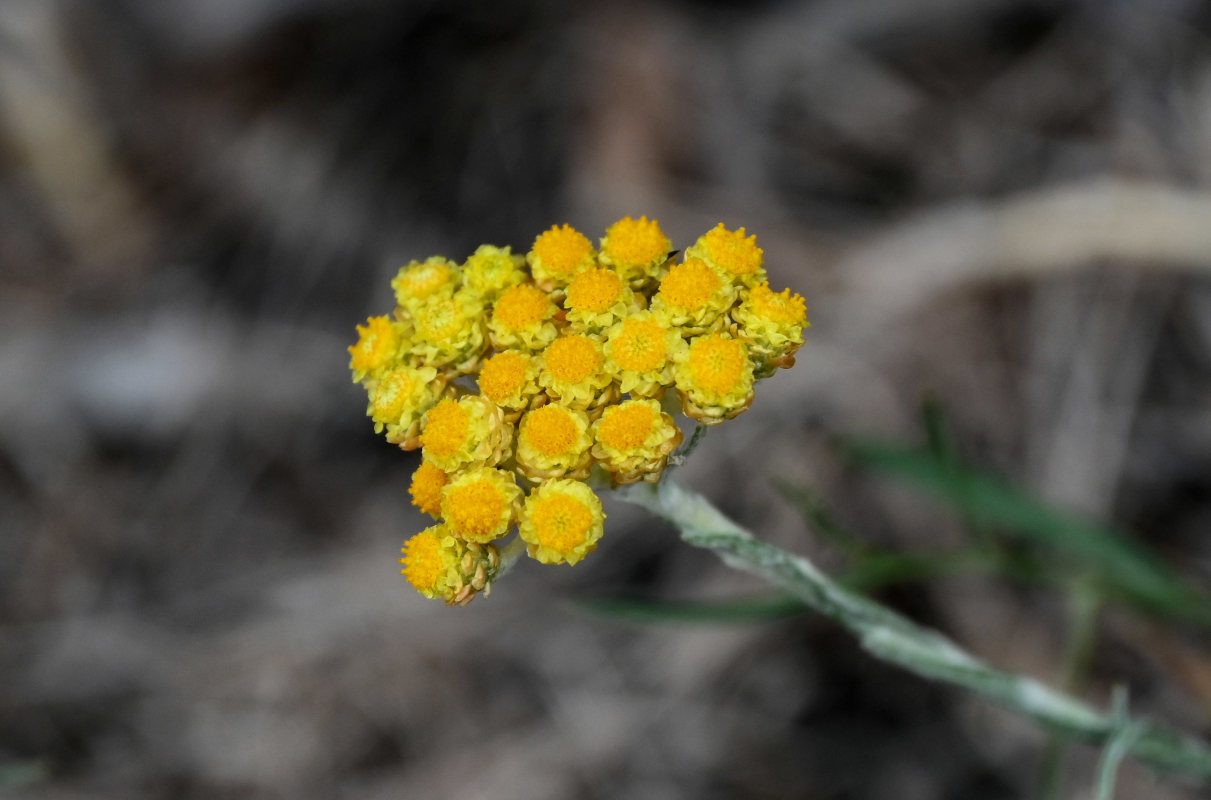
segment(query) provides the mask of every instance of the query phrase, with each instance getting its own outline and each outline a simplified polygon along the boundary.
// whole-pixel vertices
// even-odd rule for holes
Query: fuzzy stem
[[[498,580],[509,572],[526,551],[526,544],[518,534],[504,546],[500,548],[500,565],[496,574],[496,580]]]
[[[658,484],[635,485],[616,492],[620,498],[648,510],[678,527],[685,542],[714,551],[728,566],[755,574],[797,596],[808,606],[850,630],[871,655],[923,677],[974,691],[999,705],[1029,717],[1053,731],[1097,745],[1112,744],[1157,769],[1186,773],[1211,781],[1211,750],[1204,743],[1143,722],[1129,721],[1135,733],[1128,742],[1116,736],[1124,728],[1124,721],[1103,713],[1080,700],[1050,688],[1034,679],[992,668],[940,634],[913,623],[896,612],[835,583],[805,559],[758,540],[718,511],[707,499],[666,477]]]

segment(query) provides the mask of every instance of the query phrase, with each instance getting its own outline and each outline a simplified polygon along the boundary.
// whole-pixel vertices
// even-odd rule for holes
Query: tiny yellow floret
[[[607,350],[612,360],[620,369],[640,373],[646,373],[661,369],[667,362],[667,329],[649,315],[645,317],[634,317],[624,320],[619,327],[611,331],[607,344]]]
[[[517,437],[516,460],[519,473],[535,484],[554,477],[585,477],[591,465],[590,449],[592,442],[589,432],[590,422],[585,412],[556,404],[549,404],[528,412],[521,419]]]
[[[505,290],[497,301],[489,324],[493,346],[499,349],[519,346],[531,350],[543,348],[555,338],[557,331],[552,321],[557,309],[547,294],[532,284],[521,284]]]
[[[720,288],[722,281],[717,273],[705,262],[699,259],[690,259],[682,263],[674,265],[661,282],[657,297],[665,303],[687,311],[696,311],[708,303]]]
[[[688,349],[677,356],[675,368],[676,386],[682,396],[684,413],[706,425],[714,425],[735,417],[750,407],[753,397],[754,367],[745,342],[724,334],[711,334],[697,337],[691,341]]]
[[[689,369],[695,386],[717,395],[725,395],[734,391],[741,381],[746,367],[746,359],[742,342],[717,336],[706,336],[691,343],[688,360]]]
[[[371,397],[371,416],[375,423],[375,432],[381,432],[386,425],[399,422],[409,408],[411,399],[416,391],[416,373],[407,367],[388,371],[376,385]]]
[[[396,361],[395,367],[379,370],[377,380],[370,385],[368,413],[373,420],[376,433],[386,431],[387,440],[411,451],[420,445],[419,434],[423,416],[438,400],[446,387],[446,378],[431,367],[414,367]]]
[[[630,451],[639,447],[646,441],[657,419],[657,412],[649,405],[636,401],[630,401],[608,409],[595,429],[598,441],[607,447],[620,451]]]
[[[750,356],[757,366],[756,377],[766,378],[779,368],[788,368],[795,364],[795,354],[803,342],[803,329],[808,326],[804,299],[796,294],[792,295],[788,288],[777,294],[770,289],[768,283],[761,283],[753,287],[741,304],[732,311],[733,331],[749,345]]]
[[[527,278],[521,267],[524,263],[524,257],[512,255],[510,247],[498,247],[490,245],[481,245],[465,262],[462,269],[463,284],[467,291],[485,302],[492,302],[508,287],[522,283]]]
[[[523,508],[520,526],[520,536],[527,544],[527,554],[543,563],[552,564],[564,563],[575,565],[594,549],[603,532],[605,516],[599,498],[587,485],[578,481],[556,479],[546,482],[531,494]]]
[[[535,279],[541,283],[549,282],[559,285],[566,285],[579,271],[592,265],[595,255],[591,240],[565,223],[561,226],[554,226],[537,237],[527,257]]]
[[[622,297],[624,286],[621,277],[614,271],[603,268],[591,268],[579,274],[570,284],[567,291],[567,304],[569,309],[589,314],[598,314],[608,310]]]
[[[441,508],[442,516],[453,532],[468,542],[484,543],[505,535],[512,526],[523,495],[511,474],[498,469],[483,468],[470,471],[454,477],[443,490]]]
[[[418,533],[407,540],[402,549],[403,557],[399,560],[403,565],[401,572],[409,583],[426,597],[433,598],[445,595],[445,581],[448,564],[442,544],[445,535],[444,526],[434,526]]]
[[[368,374],[385,366],[395,359],[402,343],[402,337],[397,325],[385,316],[369,317],[365,326],[357,325],[359,337],[358,342],[348,348],[351,357],[350,367],[354,374],[355,381],[359,381]]]
[[[752,286],[754,282],[763,278],[763,250],[757,246],[755,235],[746,237],[746,229],[742,227],[735,231],[730,231],[724,227],[723,223],[718,223],[715,228],[703,235],[687,252],[687,257],[696,256],[702,258],[728,276],[741,283]]]
[[[672,249],[670,241],[660,228],[656,220],[648,220],[646,216],[641,216],[638,221],[628,216],[615,223],[607,229],[606,234],[602,241],[602,254],[604,262],[616,265],[625,271],[648,266],[657,261],[663,261]]]
[[[602,356],[599,347],[594,341],[585,336],[577,335],[569,335],[557,339],[548,347],[544,354],[544,365],[546,370],[556,381],[573,384],[581,382],[593,374],[601,366]]]
[[[413,261],[401,268],[391,282],[398,305],[411,313],[415,313],[419,305],[432,298],[451,293],[458,287],[460,276],[458,266],[442,256],[433,256],[423,261]]]
[[[804,326],[807,322],[804,297],[792,293],[788,287],[779,293],[772,292],[767,282],[753,287],[745,302],[754,313],[775,324]]]
[[[520,285],[511,288],[505,292],[495,306],[494,315],[497,320],[511,328],[520,330],[539,324],[547,319],[552,309],[552,305],[545,293],[532,286]]]
[[[521,435],[524,439],[525,443],[546,457],[557,457],[572,451],[575,447],[580,433],[575,417],[568,409],[555,405],[548,405],[528,413],[522,422]]]
[[[602,415],[591,427],[595,442],[592,452],[599,466],[611,474],[612,482],[623,486],[641,480],[656,481],[665,467],[669,456],[682,440],[682,435],[671,416],[663,412],[659,403],[653,399],[630,399],[605,409]]]
[[[492,356],[484,365],[479,376],[479,386],[482,394],[499,405],[525,385],[527,374],[528,358],[518,351],[503,351]]]
[[[453,294],[431,299],[417,306],[414,320],[415,330],[413,352],[427,364],[436,367],[447,367],[455,373],[464,374],[474,369],[487,346],[481,302],[461,290]]]
[[[666,387],[672,384],[672,362],[676,354],[687,347],[679,329],[671,326],[648,310],[632,314],[608,330],[604,351],[607,358],[607,372],[619,382],[619,391],[634,396],[655,397],[660,395]]]
[[[436,517],[440,517],[442,491],[448,481],[448,475],[438,467],[428,462],[422,462],[413,475],[409,491],[412,496],[412,504],[417,507],[423,513]]]
[[[610,389],[613,378],[604,369],[604,356],[601,343],[589,336],[578,334],[568,334],[556,339],[543,353],[542,366],[538,380],[549,396],[575,408],[586,409],[608,401],[617,394]]]
[[[499,550],[493,545],[470,543],[456,537],[448,525],[439,524],[424,530],[410,538],[402,548],[403,557],[398,560],[403,566],[401,572],[412,586],[426,598],[443,600],[449,605],[466,605],[478,595],[490,593],[492,581],[498,576],[501,563]]]
[[[449,398],[440,402],[427,413],[421,439],[426,455],[440,459],[447,459],[457,454],[466,442],[470,419],[469,411],[463,407],[455,400]]]
[[[420,441],[424,449],[424,458],[449,473],[471,468],[494,466],[507,456],[511,448],[513,432],[512,425],[506,420],[502,409],[481,395],[465,395],[456,400],[448,399],[431,408],[424,421]]]

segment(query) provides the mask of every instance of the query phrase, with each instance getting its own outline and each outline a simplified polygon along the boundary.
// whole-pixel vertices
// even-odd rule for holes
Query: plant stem
[[[510,571],[520,558],[526,552],[526,544],[518,534],[504,546],[500,548],[500,556],[501,562],[496,575],[496,580],[498,580]]]
[[[1096,643],[1097,621],[1102,605],[1101,595],[1092,577],[1086,577],[1075,585],[1069,592],[1068,626],[1064,653],[1061,665],[1060,685],[1063,691],[1078,695],[1085,687]],[[1068,739],[1058,732],[1053,732],[1047,747],[1040,775],[1040,787],[1039,796],[1041,800],[1056,800],[1060,797],[1062,769],[1067,753]]]
[[[805,559],[758,540],[718,511],[708,500],[667,477],[658,484],[640,484],[617,491],[619,498],[645,508],[679,527],[685,542],[714,551],[729,566],[755,574],[801,598],[804,603],[850,630],[870,654],[923,677],[974,691],[1002,706],[1029,717],[1052,730],[1094,744],[1107,744],[1125,723],[1099,711],[1080,700],[1050,688],[1030,678],[998,670],[974,657],[940,634],[913,623],[896,612],[837,584]],[[1129,721],[1138,733],[1125,743],[1125,752],[1160,770],[1182,772],[1211,781],[1211,750],[1204,743],[1145,723]]]

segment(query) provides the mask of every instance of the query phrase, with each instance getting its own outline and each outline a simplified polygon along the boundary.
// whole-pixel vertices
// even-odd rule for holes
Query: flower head
[[[505,410],[507,414],[523,410],[534,404],[540,393],[537,381],[539,366],[537,358],[523,351],[505,350],[494,355],[485,362],[479,375],[478,382],[481,394]]]
[[[521,418],[517,439],[516,458],[519,471],[532,482],[537,483],[552,477],[584,477],[591,463],[590,449],[592,442],[589,432],[590,421],[584,412],[558,404],[549,404],[528,412]]]
[[[557,338],[543,353],[539,382],[551,397],[569,406],[584,409],[598,405],[604,396],[608,401],[609,395],[602,392],[612,385],[612,378],[604,368],[604,356],[601,343],[585,335],[579,334],[569,334]]]
[[[437,403],[445,387],[445,382],[433,367],[414,367],[400,365],[383,373],[370,392],[370,401],[367,411],[375,423],[375,432],[379,433],[386,429],[387,440],[409,450],[419,447],[418,437],[424,414]]]
[[[652,481],[658,479],[666,464],[668,457],[682,440],[682,434],[669,414],[662,412],[659,402],[645,399],[633,399],[606,408],[601,417],[591,426],[594,443],[592,453],[600,465],[614,476],[615,484],[630,484],[642,479]]]
[[[638,308],[632,291],[615,271],[607,268],[590,267],[576,276],[568,286],[565,302],[568,321],[574,331],[592,334],[599,333]]]
[[[483,302],[492,303],[506,289],[524,282],[527,276],[521,267],[525,264],[523,256],[511,254],[511,247],[497,247],[490,245],[482,245],[467,259],[462,268],[462,281],[466,291]]]
[[[573,566],[595,549],[603,531],[605,517],[599,498],[586,484],[578,481],[557,479],[546,482],[530,494],[523,507],[519,529],[521,538],[528,544],[527,551],[530,556],[546,564],[568,563]]]
[[[423,261],[413,261],[401,268],[391,282],[398,305],[410,314],[415,315],[419,307],[430,299],[451,294],[457,289],[460,281],[459,266],[442,256],[433,256]]]
[[[408,345],[405,326],[384,316],[369,317],[366,325],[357,325],[359,337],[357,342],[348,348],[351,357],[349,366],[353,374],[353,382],[361,382],[369,377],[373,378],[379,371],[387,367],[397,360]]]
[[[748,356],[745,343],[726,334],[709,334],[691,340],[688,349],[677,356],[675,367],[676,386],[682,396],[684,413],[706,425],[714,425],[736,416],[748,408],[752,401],[753,365]]]
[[[455,374],[464,374],[473,370],[486,348],[485,326],[482,317],[482,304],[469,294],[461,291],[447,296],[440,296],[418,305],[414,322],[415,327],[413,352],[427,364],[438,367],[446,367]]]
[[[442,470],[430,462],[423,461],[414,473],[409,491],[412,496],[412,504],[424,513],[439,519],[441,512],[442,491],[448,482],[449,476]]]
[[[440,256],[409,263],[391,280],[397,303],[392,316],[370,317],[349,352],[354,381],[364,385],[375,429],[404,449],[422,447],[422,458],[409,487],[413,505],[441,522],[410,538],[403,547],[402,573],[423,595],[462,605],[489,589],[502,570],[502,554],[492,543],[518,526],[520,535],[507,550],[510,564],[522,545],[539,562],[576,564],[593,549],[603,532],[604,516],[599,498],[583,480],[606,481],[615,486],[659,479],[682,438],[668,390],[675,388],[685,415],[711,426],[734,417],[751,406],[755,381],[792,364],[807,321],[802,296],[770,290],[755,237],[720,225],[699,237],[680,264],[672,264],[676,250],[655,219],[627,217],[609,226],[596,251],[591,240],[565,223],[540,233],[524,257],[505,247],[482,245],[460,266]],[[480,392],[470,395],[472,374]]]
[[[739,285],[753,286],[766,279],[763,267],[763,250],[756,245],[756,236],[745,236],[745,228],[741,227],[736,231],[730,231],[720,222],[716,227],[699,238],[686,252],[687,259],[692,257],[702,259]]]
[[[511,473],[491,468],[481,468],[462,473],[451,479],[442,491],[441,513],[451,531],[467,542],[485,543],[509,533],[520,507],[523,495]]]
[[[492,345],[497,349],[518,348],[533,351],[546,347],[559,334],[553,322],[557,309],[548,295],[532,284],[521,284],[506,289],[497,300],[489,324]]]
[[[758,377],[766,377],[778,368],[793,366],[795,353],[803,343],[802,332],[808,324],[803,297],[786,289],[779,293],[774,293],[766,282],[753,287],[740,305],[732,312],[736,333],[748,343],[751,357],[758,363]]]
[[[696,335],[707,330],[725,314],[733,304],[737,295],[735,287],[716,270],[701,259],[692,258],[672,266],[666,276],[661,280],[659,289],[652,302],[651,311],[670,327],[678,327],[684,336]]]
[[[660,228],[656,220],[649,221],[644,215],[638,221],[628,216],[610,226],[601,242],[601,264],[615,268],[623,278],[637,289],[657,278],[659,270],[668,259],[672,249],[672,243]]]
[[[469,468],[496,465],[507,455],[512,439],[512,427],[506,422],[500,409],[490,401],[477,395],[442,401],[428,411],[423,422],[421,438],[425,458],[444,471],[453,472]]]
[[[481,592],[485,595],[490,594],[491,584],[500,570],[500,552],[493,546],[465,542],[452,535],[448,526],[439,524],[423,530],[409,539],[402,548],[403,557],[399,559],[405,579],[424,596],[431,599],[442,599],[449,605],[465,605]]]
[[[631,315],[613,326],[608,332],[604,350],[607,360],[607,370],[619,383],[619,391],[634,396],[655,397],[673,383],[672,368],[674,355],[687,346],[678,331],[646,310]]]
[[[547,289],[567,285],[578,273],[594,264],[596,255],[589,239],[565,223],[561,226],[555,226],[539,235],[526,257],[535,280],[539,285]]]

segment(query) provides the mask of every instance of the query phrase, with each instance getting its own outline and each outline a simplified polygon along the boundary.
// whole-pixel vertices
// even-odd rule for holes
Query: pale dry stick
[[[1027,193],[996,203],[963,203],[937,209],[911,219],[852,251],[836,267],[837,274],[846,276],[846,293],[861,300],[868,319],[879,319],[888,324],[942,292],[964,284],[1044,275],[1105,260],[1125,260],[1146,268],[1183,269],[1205,273],[1211,265],[1211,193],[1155,183],[1100,178]]]
[[[667,477],[657,485],[641,484],[617,491],[619,498],[644,508],[678,527],[685,542],[714,551],[729,566],[754,574],[794,594],[808,606],[854,632],[864,648],[874,656],[926,678],[970,690],[1068,736],[1095,744],[1110,744],[1125,722],[1030,678],[998,670],[977,659],[940,634],[913,623],[896,612],[835,583],[805,559],[758,540],[718,511],[707,499]],[[1211,749],[1206,744],[1147,723],[1127,719],[1139,733],[1128,742],[1115,744],[1140,760],[1162,770],[1185,773],[1211,783]]]

